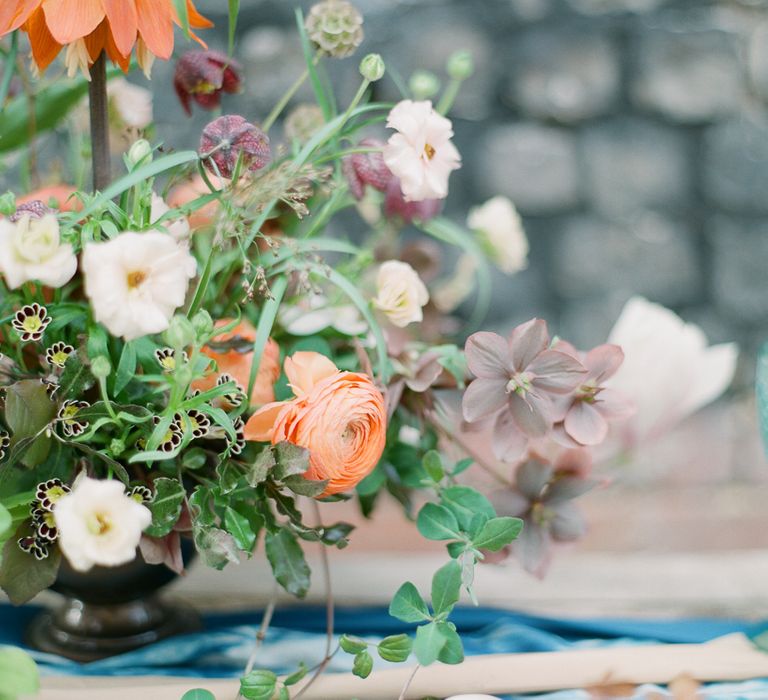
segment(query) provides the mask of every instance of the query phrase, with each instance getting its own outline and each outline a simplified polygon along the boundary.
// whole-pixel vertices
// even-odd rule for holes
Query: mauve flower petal
[[[503,411],[497,418],[493,428],[492,441],[493,452],[496,458],[506,462],[513,462],[519,460],[523,455],[528,445],[528,437],[517,427],[508,411]]]
[[[577,401],[565,417],[564,426],[567,433],[575,440],[583,445],[598,445],[604,441],[608,432],[608,423],[601,413],[591,404],[584,401]]]
[[[609,421],[615,421],[624,420],[634,415],[636,409],[632,401],[628,399],[623,393],[613,389],[603,389],[598,393],[594,407]]]
[[[576,476],[585,477],[591,472],[593,462],[592,453],[589,449],[583,448],[569,449],[562,452],[557,458],[555,462],[555,469],[559,472],[568,472]]]
[[[517,371],[524,371],[536,357],[548,347],[550,341],[546,322],[540,319],[533,319],[515,328],[510,336],[509,343],[513,367]]]
[[[539,525],[527,521],[519,537],[513,544],[513,551],[520,561],[524,569],[542,579],[551,559],[551,541],[549,533]]]
[[[586,369],[579,361],[567,354],[553,350],[547,350],[542,352],[529,364],[528,368],[535,376],[533,382],[534,386],[556,393],[567,393],[575,389],[586,375]]]
[[[505,390],[506,380],[487,379],[482,378],[474,380],[467,388],[462,399],[462,412],[465,420],[473,422],[491,415],[503,408],[507,400],[507,395]]]
[[[582,478],[578,476],[566,476],[557,479],[551,484],[547,492],[545,500],[548,506],[558,506],[581,496],[595,488],[597,481]]]
[[[621,365],[624,359],[624,354],[622,350],[618,345],[608,344],[604,344],[594,348],[587,353],[584,359],[583,363],[589,372],[589,376],[594,378],[599,382],[614,375]]]
[[[500,379],[509,380],[511,372],[509,347],[506,340],[497,334],[490,332],[481,331],[473,334],[468,339],[465,346],[465,353],[468,367],[475,376],[488,379]]]
[[[576,507],[572,504],[566,504],[555,509],[555,515],[550,525],[550,531],[554,540],[562,542],[571,542],[579,539],[586,534],[586,523],[582,515]]]
[[[517,517],[522,517],[527,513],[530,508],[531,502],[526,496],[517,491],[509,490],[505,490],[494,495],[492,499],[498,513],[501,515]]]
[[[515,394],[510,394],[508,405],[513,418],[520,430],[530,437],[542,437],[549,432],[552,422],[549,417],[548,404],[543,396],[538,397],[529,392],[526,400]]]
[[[519,466],[516,477],[516,485],[519,491],[531,501],[537,500],[540,497],[543,490],[552,477],[554,472],[552,465],[532,460],[530,460]]]

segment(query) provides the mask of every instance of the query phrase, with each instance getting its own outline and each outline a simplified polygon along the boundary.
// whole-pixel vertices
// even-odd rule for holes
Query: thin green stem
[[[108,394],[107,387],[106,377],[99,377],[98,384],[99,382],[100,395],[107,411],[114,422],[118,425],[123,425],[115,412]]]
[[[14,32],[12,36],[11,47],[6,59],[5,69],[3,74],[2,83],[0,83],[0,109],[4,104],[8,95],[12,78],[16,68],[16,61],[18,50],[18,32]]]
[[[288,89],[274,107],[264,121],[261,128],[264,132],[268,132],[292,98],[305,82],[309,75],[309,69],[307,68]]]
[[[458,95],[463,81],[454,79],[452,79],[448,84],[438,104],[437,109],[438,113],[446,115],[453,105]]]

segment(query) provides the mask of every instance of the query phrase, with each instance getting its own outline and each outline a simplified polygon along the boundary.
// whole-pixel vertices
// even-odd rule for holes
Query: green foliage
[[[145,531],[150,537],[161,537],[170,533],[180,516],[185,496],[185,491],[183,487],[177,480],[162,477],[154,480],[153,485],[155,492],[155,496],[148,506],[152,514],[152,524]]]
[[[55,405],[49,399],[44,387],[39,381],[30,379],[18,382],[6,388],[5,420],[12,433],[12,449],[24,442],[24,449],[21,460],[25,466],[32,467],[44,461],[50,451],[51,439],[45,435],[39,435],[53,419],[56,411]]]
[[[459,600],[461,585],[461,566],[455,561],[450,561],[438,570],[433,577],[431,591],[432,605],[435,615],[439,616],[448,614]]]
[[[361,639],[344,634],[340,637],[339,644],[342,650],[350,654],[357,654],[368,649],[368,643]]]
[[[486,522],[478,534],[474,537],[472,542],[474,547],[491,551],[498,551],[510,543],[517,538],[522,530],[523,522],[520,518],[506,517],[493,518]]]
[[[377,649],[380,657],[386,661],[393,662],[403,662],[407,660],[412,652],[413,642],[411,638],[405,634],[399,634],[386,637],[378,644]]]
[[[362,651],[354,657],[353,667],[352,671],[354,675],[364,679],[370,675],[373,667],[373,659],[368,651]]]
[[[398,590],[389,606],[389,614],[394,617],[404,622],[415,623],[430,619],[429,611],[426,604],[413,583],[405,582]]]
[[[6,542],[3,549],[2,564],[0,568],[0,586],[14,605],[20,605],[29,601],[39,593],[52,585],[57,577],[61,556],[58,547],[51,549],[49,556],[41,561],[21,550],[16,543],[18,539],[29,534],[27,526],[23,523],[17,530],[13,537]]]
[[[14,647],[6,646],[0,646],[0,700],[15,700],[22,696],[33,696],[39,691],[39,674],[37,666],[33,659],[25,652]]]
[[[13,520],[10,512],[7,508],[0,504],[0,540],[5,534],[12,526]]]
[[[265,541],[265,550],[276,580],[289,593],[299,598],[305,597],[309,589],[311,572],[307,564],[302,550],[295,536],[284,527],[275,532],[268,532]]]
[[[459,524],[452,511],[441,505],[432,503],[428,503],[423,506],[418,515],[417,522],[417,527],[420,533],[428,539],[435,540],[447,540],[458,539],[462,536],[459,531]]]
[[[187,691],[181,698],[181,700],[216,700],[214,694],[207,690],[198,688]]]
[[[247,700],[272,700],[274,694],[276,690],[278,680],[276,675],[273,672],[265,670],[257,670],[250,673],[240,680],[240,694]]]

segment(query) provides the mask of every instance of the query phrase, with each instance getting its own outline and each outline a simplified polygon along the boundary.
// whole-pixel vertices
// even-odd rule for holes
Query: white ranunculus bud
[[[59,225],[55,215],[49,214],[39,218],[23,215],[15,224],[8,219],[0,220],[0,270],[10,288],[15,289],[29,281],[37,281],[46,286],[57,288],[67,283],[75,274],[77,267],[77,259],[70,244],[61,243]]]
[[[409,264],[400,261],[392,260],[382,264],[379,269],[377,279],[377,295],[372,303],[385,314],[391,323],[399,327],[404,327],[413,322],[420,322],[423,318],[422,308],[429,302],[429,292],[417,273]]]
[[[520,216],[510,200],[502,195],[488,200],[484,205],[471,209],[467,221],[468,228],[477,231],[495,263],[505,274],[513,274],[527,267],[527,259],[529,247]]]
[[[175,311],[184,304],[189,281],[196,275],[196,261],[185,246],[178,244],[172,236],[158,231],[126,232],[107,242],[87,244],[82,255],[82,268],[85,279],[85,289],[97,321],[101,323],[114,335],[129,340],[165,331]]]
[[[126,494],[122,483],[115,480],[97,480],[82,476],[76,482],[71,492],[57,501],[54,511],[54,516],[59,532],[59,545],[63,554],[74,569],[83,572],[90,570],[94,565],[113,567],[133,561],[143,531],[151,524],[152,518],[150,511]]]

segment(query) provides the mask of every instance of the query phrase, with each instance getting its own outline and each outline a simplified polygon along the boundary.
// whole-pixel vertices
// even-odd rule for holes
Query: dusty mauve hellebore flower
[[[192,99],[204,109],[211,110],[220,107],[222,93],[233,94],[240,92],[242,82],[241,73],[242,69],[239,63],[225,54],[212,50],[187,51],[177,62],[174,77],[174,88],[186,113],[191,116],[192,112],[191,105]]]
[[[199,152],[207,169],[214,174],[227,178],[232,177],[239,158],[242,158],[243,169],[254,172],[265,167],[271,160],[269,140],[266,134],[257,127],[238,115],[225,115],[214,120],[205,127],[202,135]]]
[[[462,406],[464,419],[471,423],[495,416],[493,435],[493,449],[497,458],[512,461],[520,457],[530,438],[542,437],[548,434],[558,419],[557,399],[574,391],[586,373],[584,366],[570,355],[549,348],[550,340],[545,320],[534,319],[515,328],[508,340],[492,332],[478,332],[468,338],[465,349],[468,367],[476,378],[468,387],[463,397]]]
[[[388,114],[387,127],[397,131],[390,137],[384,150],[384,161],[394,175],[400,179],[402,192],[406,201],[420,201],[428,199],[444,199],[448,193],[448,181],[451,172],[461,167],[461,157],[451,140],[453,133],[451,121],[434,110],[430,101],[402,100]]]
[[[83,572],[90,570],[94,565],[105,566],[118,566],[133,560],[143,531],[151,524],[152,518],[150,510],[126,494],[123,484],[116,480],[97,480],[82,476],[75,483],[72,491],[57,501],[54,516],[59,532],[59,544],[62,552],[74,569]]]
[[[437,216],[442,211],[443,199],[426,199],[418,201],[407,201],[402,191],[400,180],[392,176],[387,187],[383,210],[386,217],[390,219],[399,219],[404,223],[409,224],[415,221],[420,222],[425,222]]]

